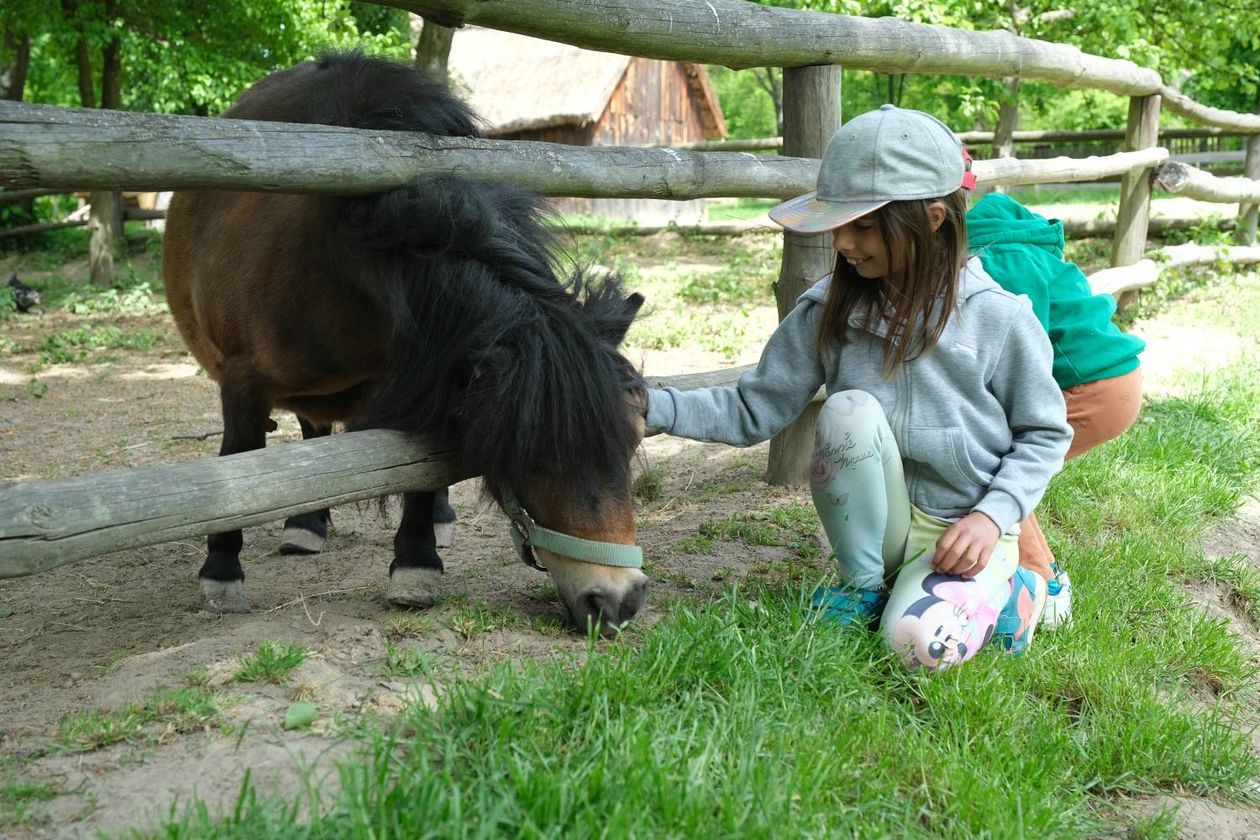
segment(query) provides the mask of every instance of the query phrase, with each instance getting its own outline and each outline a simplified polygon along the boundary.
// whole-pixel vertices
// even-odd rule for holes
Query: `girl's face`
[[[833,246],[835,251],[852,266],[859,275],[868,279],[877,279],[886,277],[897,267],[891,265],[888,252],[880,226],[873,214],[869,214],[833,230]]]

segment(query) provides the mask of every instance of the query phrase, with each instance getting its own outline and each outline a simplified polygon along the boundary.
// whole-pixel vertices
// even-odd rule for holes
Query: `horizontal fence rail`
[[[1221,203],[1260,203],[1260,181],[1239,177],[1220,177],[1180,162],[1170,161],[1161,165],[1155,173],[1156,186],[1168,192],[1198,200]]]
[[[74,478],[0,485],[0,579],[33,574],[111,552],[280,521],[292,515],[408,491],[436,490],[476,476],[461,463],[458,449],[439,439],[386,430],[369,430],[280,444],[254,451],[177,463],[117,470]],[[676,387],[688,387],[689,377],[679,376],[657,380]]]
[[[420,177],[457,176],[514,183],[551,196],[594,197],[634,197],[682,200],[707,197],[793,197],[814,188],[818,160],[749,154],[618,147],[587,147],[527,141],[500,141],[274,122],[100,111],[0,102],[0,185],[13,188],[70,187],[108,190],[221,189],[336,194],[357,194],[393,188]],[[1011,158],[977,161],[972,168],[981,183],[1001,185],[1086,181],[1157,165],[1169,157],[1163,148],[1080,159],[1060,158],[1030,161]]]
[[[44,482],[24,482],[0,487],[0,578],[28,575],[106,553],[278,521],[295,514],[410,490],[438,489],[470,476],[460,465],[457,451],[436,441],[381,429],[284,444],[250,452]]]
[[[1012,133],[1012,142],[1017,144],[1040,143],[1079,143],[1105,141],[1123,141],[1126,131],[1115,129],[1081,130],[1052,130],[1017,130]],[[652,144],[656,149],[667,145],[678,150],[699,151],[770,151],[782,148],[784,138],[777,137],[745,138],[726,140],[710,140],[681,144]],[[1217,128],[1161,129],[1158,133],[1159,140],[1171,140],[1208,139],[1251,136],[1247,133]],[[993,131],[954,132],[963,145],[984,145],[993,143],[995,135]]]
[[[472,24],[558,41],[589,49],[660,59],[703,62],[735,68],[840,64],[850,68],[889,72],[933,73],[1035,79],[1068,87],[1095,88],[1129,96],[1157,94],[1162,83],[1159,74],[1126,61],[1085,54],[1076,47],[1023,38],[1004,31],[977,32],[887,18],[868,18],[770,7],[734,0],[619,0],[615,5],[581,0],[377,0],[451,27]]]

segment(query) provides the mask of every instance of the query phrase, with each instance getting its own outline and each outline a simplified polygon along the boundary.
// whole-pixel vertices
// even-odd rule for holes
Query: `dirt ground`
[[[232,805],[246,767],[259,788],[294,792],[306,772],[335,790],[334,761],[346,748],[337,734],[345,716],[395,713],[410,695],[431,701],[449,681],[498,661],[563,656],[585,649],[585,639],[569,631],[546,577],[516,560],[503,516],[482,504],[474,481],[453,488],[452,500],[460,518],[455,546],[447,551],[443,601],[424,613],[401,613],[386,606],[383,597],[395,523],[372,503],[336,509],[327,549],[316,557],[279,556],[279,524],[247,530],[243,558],[252,613],[218,616],[203,610],[195,576],[205,550],[202,540],[153,545],[71,564],[34,577],[0,582],[0,783],[15,778],[45,786],[56,796],[31,803],[20,819],[0,820],[0,837],[74,837],[150,824],[167,815],[172,802],[200,796],[214,813]],[[37,372],[43,396],[29,390],[31,354],[0,355],[0,483],[64,477],[214,455],[221,426],[215,388],[181,348],[165,313],[153,312],[122,319],[173,335],[151,351],[116,353],[110,362],[51,366]],[[677,547],[702,524],[741,512],[809,499],[804,491],[770,488],[762,482],[767,446],[738,450],[659,436],[645,443],[639,467],[660,475],[659,492],[639,506],[640,543],[653,570],[648,608],[641,624],[648,625],[676,598],[709,598],[734,579],[774,580],[822,573],[788,562],[788,549],[721,542],[707,553],[686,554]],[[67,714],[143,703],[158,687],[179,688],[192,682],[220,696],[223,708],[214,724],[161,715],[141,736],[100,749],[72,750],[58,727]],[[234,681],[241,660],[266,639],[297,643],[311,654],[283,686]],[[1230,336],[1200,337],[1208,359],[1175,357],[1147,366],[1149,382],[1157,388],[1179,363],[1218,365],[1249,349]],[[685,349],[640,353],[647,374],[659,375],[726,366],[722,358]],[[1260,517],[1254,504],[1240,513],[1248,528],[1221,528],[1213,552],[1244,553],[1260,565]],[[45,314],[12,318],[0,333],[20,346],[67,327],[69,315]],[[432,682],[405,677],[390,663],[399,649],[418,647],[434,665]],[[1260,814],[1243,810],[1209,825],[1216,839],[1260,833]],[[280,725],[295,699],[315,702],[319,716],[309,729],[285,732]],[[1207,588],[1195,593],[1209,609],[1224,609],[1260,651],[1258,628]],[[301,437],[293,418],[277,415],[280,425],[269,446]],[[1183,820],[1212,819],[1210,802],[1183,809]],[[1162,326],[1154,322],[1138,326],[1154,340]],[[756,359],[754,345],[737,362]]]

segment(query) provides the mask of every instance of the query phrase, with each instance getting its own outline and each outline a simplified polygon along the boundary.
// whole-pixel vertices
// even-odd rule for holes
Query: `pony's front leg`
[[[453,548],[455,537],[455,525],[457,517],[449,502],[449,488],[443,488],[435,492],[433,511],[433,519],[436,548]]]
[[[210,535],[207,540],[208,554],[198,576],[206,608],[212,612],[227,613],[247,612],[250,606],[243,589],[244,572],[238,559],[244,540],[239,529]],[[270,408],[258,389],[250,387],[247,379],[243,382],[233,379],[226,364],[220,375],[220,390],[224,428],[220,456],[264,448]]]
[[[285,555],[315,554],[322,550],[326,541],[330,516],[328,507],[318,510],[292,516],[286,519],[279,552]],[[330,435],[331,425],[317,425],[299,416],[298,418],[304,440]]]
[[[434,492],[408,492],[403,495],[403,517],[395,537],[395,558],[390,567],[390,580],[387,591],[387,600],[393,605],[413,607],[428,607],[434,604],[443,565],[437,553],[434,532]]]

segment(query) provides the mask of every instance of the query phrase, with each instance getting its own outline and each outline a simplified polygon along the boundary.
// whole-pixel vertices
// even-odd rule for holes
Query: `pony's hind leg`
[[[318,553],[323,549],[327,536],[330,514],[329,508],[296,515],[286,519],[279,552],[288,555]],[[331,425],[316,425],[300,416],[298,418],[304,441],[331,434]]]
[[[207,609],[214,612],[227,613],[246,612],[250,609],[243,587],[244,573],[238,559],[244,540],[239,529],[210,535],[207,540],[207,558],[199,572],[199,581]],[[221,372],[220,391],[224,424],[224,432],[220,456],[264,448],[269,420],[269,406],[257,389],[233,380],[226,365]]]
[[[449,488],[443,488],[435,492],[433,512],[433,524],[436,548],[450,548],[454,545],[456,514],[449,502]]]
[[[390,567],[390,580],[387,591],[387,600],[392,604],[400,606],[427,607],[434,604],[443,565],[437,553],[433,527],[435,492],[408,492],[403,494],[403,517],[395,537],[395,558]]]

